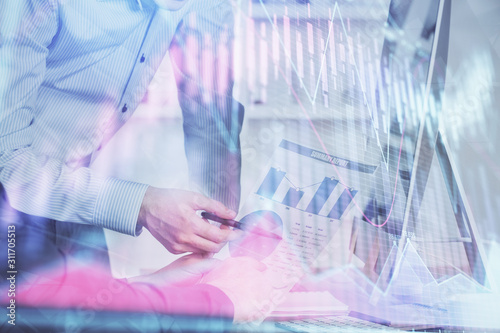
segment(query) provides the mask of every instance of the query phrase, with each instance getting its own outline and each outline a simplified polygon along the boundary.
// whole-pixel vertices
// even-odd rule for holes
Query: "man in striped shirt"
[[[46,266],[57,257],[70,255],[84,261],[100,261],[109,266],[102,227],[137,237],[143,226],[172,253],[211,253],[219,251],[224,244],[237,236],[237,232],[211,225],[197,215],[196,210],[207,210],[225,218],[234,218],[239,203],[240,153],[239,135],[243,118],[243,107],[232,98],[231,40],[233,18],[232,9],[227,1],[176,0],[0,0],[0,195],[0,220],[3,231],[10,225],[15,225],[18,239],[19,270],[33,271],[38,266]],[[173,189],[162,189],[119,179],[102,177],[88,168],[93,156],[130,117],[145,94],[148,85],[165,54],[169,48],[176,76],[179,100],[183,113],[186,152],[191,180],[199,185],[205,195]],[[207,35],[210,39],[213,63],[200,64],[199,57]],[[204,66],[214,66],[214,77],[202,76]],[[6,232],[1,232],[2,243],[6,245]]]

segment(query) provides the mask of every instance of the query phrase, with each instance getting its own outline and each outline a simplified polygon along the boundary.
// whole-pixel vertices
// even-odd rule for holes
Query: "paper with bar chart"
[[[286,140],[282,140],[273,157],[240,212],[241,221],[251,226],[260,233],[269,233],[260,237],[257,232],[249,233],[242,239],[229,245],[231,256],[251,256],[266,263],[276,287],[288,291],[308,269],[312,263],[337,231],[343,220],[351,217],[353,209],[356,205],[363,207],[367,200],[367,195],[363,189],[363,184],[370,182],[377,167],[326,154],[321,151],[300,145]]]

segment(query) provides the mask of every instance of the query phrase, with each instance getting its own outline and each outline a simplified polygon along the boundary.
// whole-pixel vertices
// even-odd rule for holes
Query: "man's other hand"
[[[169,251],[174,254],[179,254],[187,252],[200,253],[217,253],[229,241],[236,239],[242,235],[241,231],[231,230],[226,226],[216,227],[196,214],[197,210],[202,210],[213,213],[222,218],[231,219],[235,217],[236,213],[226,207],[221,203],[194,192],[174,189],[164,189],[149,187],[143,200],[138,219],[138,224],[143,226]]]

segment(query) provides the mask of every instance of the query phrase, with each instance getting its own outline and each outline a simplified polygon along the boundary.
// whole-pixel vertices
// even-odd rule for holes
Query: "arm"
[[[43,272],[28,284],[19,287],[20,292],[16,296],[16,304],[35,307],[67,308],[80,310],[85,313],[104,310],[165,313],[170,314],[205,315],[232,318],[238,323],[258,319],[263,308],[267,307],[273,295],[273,289],[266,273],[266,266],[254,259],[246,257],[230,258],[222,262],[197,255],[189,255],[180,259],[152,275],[124,280],[113,279],[106,270],[96,265],[89,266],[75,265],[71,260],[51,271]],[[196,284],[200,279],[202,283]]]
[[[108,310],[117,311],[151,312],[171,314],[203,315],[218,316],[231,318],[233,314],[233,305],[228,297],[219,289],[210,285],[193,285],[186,287],[177,287],[164,283],[160,283],[156,285],[140,282],[128,283],[122,280],[112,278],[105,268],[95,265],[91,267],[85,266],[74,266],[68,265],[65,270],[60,268],[43,274],[46,278],[40,278],[25,286],[20,286],[20,291],[16,296],[16,304],[35,307],[50,307],[64,309],[76,309],[83,312]]]
[[[178,28],[170,49],[170,54],[176,77],[180,105],[182,109],[185,141],[185,150],[189,168],[189,175],[195,189],[213,199],[191,192],[151,188],[147,191],[139,217],[139,223],[143,225],[172,253],[195,252],[218,252],[226,242],[240,236],[240,233],[211,225],[196,215],[196,210],[206,210],[225,218],[234,218],[239,205],[241,158],[239,136],[243,119],[243,107],[232,98],[232,83],[231,34],[233,18],[232,11],[227,1],[191,1],[191,11],[196,14],[196,22],[193,26],[182,22]],[[184,21],[190,21],[192,16],[187,16]]]
[[[62,161],[39,154],[32,147],[34,135],[33,124],[36,120],[37,95],[46,73],[50,45],[59,32],[57,0],[20,0],[7,2],[0,7],[0,17],[2,44],[0,51],[0,68],[5,80],[0,80],[0,182],[5,189],[9,201],[12,207],[27,214],[63,221],[91,224],[135,236],[143,225],[147,227],[155,237],[169,250],[175,253],[190,251],[217,252],[227,240],[237,235],[229,230],[221,230],[207,223],[196,215],[196,210],[203,209],[215,212],[224,217],[231,218],[235,215],[219,203],[211,201],[199,194],[169,189],[161,190],[142,184],[111,178],[99,177],[88,168],[69,169]]]
[[[38,92],[46,73],[46,60],[49,53],[49,46],[59,30],[57,0],[20,0],[18,1],[3,1],[0,7],[0,30],[1,36],[0,59],[0,149],[0,180],[6,191],[9,202],[13,208],[28,214],[59,220],[97,225],[132,235],[136,235],[136,222],[140,207],[147,185],[100,177],[91,172],[88,168],[70,169],[61,161],[38,155],[32,148],[33,138],[33,124],[36,120],[35,114]]]
[[[179,101],[183,114],[186,157],[188,161],[190,179],[194,186],[206,195],[220,201],[233,210],[238,211],[240,195],[240,180],[241,158],[239,134],[242,126],[244,109],[242,105],[233,99],[232,34],[234,19],[229,1],[222,0],[193,5],[192,14],[187,16],[178,28],[170,49],[171,59],[177,81]]]

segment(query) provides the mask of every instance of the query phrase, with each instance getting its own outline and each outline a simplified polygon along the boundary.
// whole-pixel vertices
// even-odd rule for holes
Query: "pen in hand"
[[[203,218],[217,222],[227,226],[233,227],[238,229],[243,230],[243,226],[241,222],[235,221],[236,220],[222,218],[214,214],[207,212],[202,212],[201,214],[202,218]]]
[[[225,219],[218,216],[214,214],[207,212],[201,212],[201,217],[206,219],[220,223],[223,225],[229,226],[238,229],[249,232],[256,235],[269,238],[281,240],[282,237],[273,233],[263,230],[259,228],[249,228],[246,224],[230,219]]]

